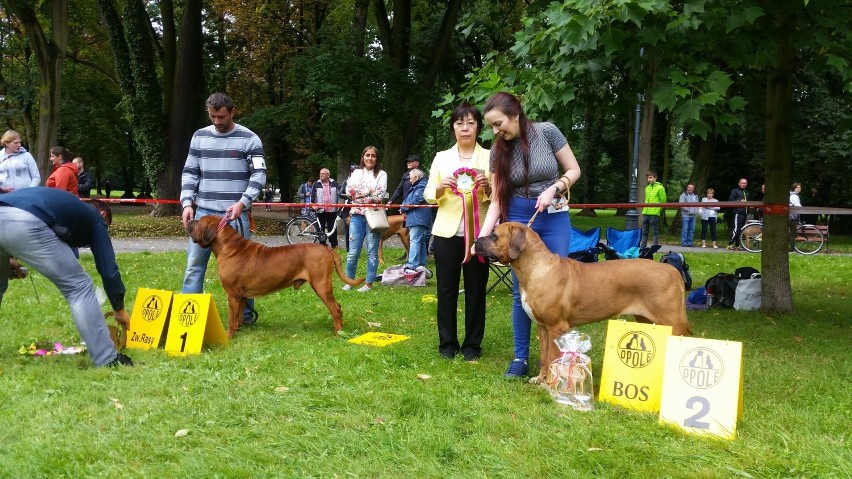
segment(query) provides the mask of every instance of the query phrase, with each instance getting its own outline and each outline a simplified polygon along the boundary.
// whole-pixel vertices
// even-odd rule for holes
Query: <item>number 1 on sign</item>
[[[188,332],[184,332],[180,337],[182,342],[181,343],[180,351],[181,353],[185,352],[186,341],[188,336]]]

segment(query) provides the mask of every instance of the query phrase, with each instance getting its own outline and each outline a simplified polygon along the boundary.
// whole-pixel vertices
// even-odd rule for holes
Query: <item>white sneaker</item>
[[[368,285],[365,285],[363,286],[356,291],[360,292],[367,292],[371,291],[372,287]]]
[[[417,266],[415,269],[416,272],[422,272],[426,270],[425,266],[424,266],[420,265],[422,266]]]
[[[342,288],[342,290],[347,291],[351,290],[352,288],[352,286],[348,284],[345,284]]]

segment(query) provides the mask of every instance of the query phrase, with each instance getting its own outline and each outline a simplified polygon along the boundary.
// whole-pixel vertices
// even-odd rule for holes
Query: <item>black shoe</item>
[[[121,353],[118,353],[115,359],[105,365],[108,367],[117,367],[121,365],[124,366],[135,366],[131,358]]]
[[[257,322],[259,315],[253,308],[249,308],[249,312],[244,312],[243,321],[242,325],[247,326],[253,325]]]
[[[481,358],[481,353],[469,352],[465,352],[463,355],[465,361],[470,362],[476,361]]]
[[[440,353],[441,357],[445,359],[452,359],[458,354],[454,351],[443,351],[441,352]]]

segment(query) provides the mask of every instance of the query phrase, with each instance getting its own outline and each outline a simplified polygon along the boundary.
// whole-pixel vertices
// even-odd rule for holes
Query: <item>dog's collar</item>
[[[217,227],[216,234],[217,235],[221,232],[230,221],[230,212],[226,212],[221,221],[220,222]]]

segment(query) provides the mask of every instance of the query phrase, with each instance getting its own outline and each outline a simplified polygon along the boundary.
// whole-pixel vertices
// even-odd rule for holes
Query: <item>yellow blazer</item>
[[[444,178],[452,176],[455,171],[462,166],[459,156],[458,143],[449,149],[437,153],[429,172],[429,179],[424,192],[424,197],[429,204],[438,204],[438,212],[432,230],[432,234],[441,237],[449,238],[455,236],[460,227],[463,213],[463,205],[462,198],[453,193],[451,189],[445,188],[441,197],[437,197],[436,190]],[[484,171],[485,176],[491,181],[491,174],[489,170],[490,158],[490,151],[477,144],[471,160],[463,166]],[[479,208],[480,225],[484,222],[490,198],[485,195],[483,189],[477,189],[477,197]]]

